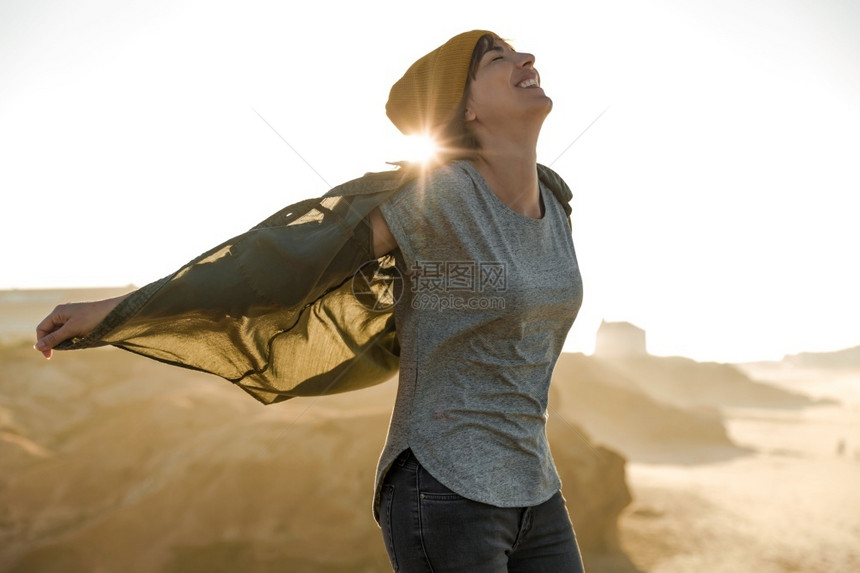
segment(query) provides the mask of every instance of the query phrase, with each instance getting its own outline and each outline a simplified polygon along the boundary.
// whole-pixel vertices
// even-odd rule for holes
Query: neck
[[[536,148],[537,134],[532,138],[527,138],[521,135],[515,138],[494,137],[485,139],[478,156],[471,161],[497,197],[510,208],[525,215],[537,218],[541,217],[542,213],[536,164]]]

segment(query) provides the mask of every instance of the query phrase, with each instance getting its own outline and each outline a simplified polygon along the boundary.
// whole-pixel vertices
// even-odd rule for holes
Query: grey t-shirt
[[[410,447],[421,464],[440,482],[465,498],[502,507],[531,506],[547,501],[561,486],[550,452],[545,431],[548,389],[554,365],[582,301],[582,284],[566,214],[552,192],[540,185],[545,211],[540,220],[516,212],[500,201],[474,167],[466,161],[455,161],[433,171],[425,178],[405,188],[381,205],[381,211],[398,245],[395,257],[406,287],[394,310],[401,351],[399,386],[388,435],[377,471],[377,497],[385,472],[400,452]]]

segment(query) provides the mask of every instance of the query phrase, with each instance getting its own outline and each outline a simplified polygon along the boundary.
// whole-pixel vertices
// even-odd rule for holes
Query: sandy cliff
[[[745,450],[735,447],[728,437],[718,412],[713,408],[686,408],[661,401],[644,390],[643,385],[637,379],[623,373],[611,363],[580,354],[562,354],[556,368],[551,398],[552,412],[582,425],[600,443],[621,452],[628,459],[638,461],[687,462],[703,461],[717,457],[729,457],[743,454]]]
[[[0,569],[7,571],[80,571],[133,569],[144,571],[279,571],[288,562],[291,571],[382,571],[388,568],[379,533],[370,513],[373,469],[384,438],[393,397],[394,383],[347,395],[263,407],[226,382],[213,377],[169,367],[113,349],[61,354],[48,363],[24,344],[0,348],[0,403],[2,476],[0,480]],[[604,447],[592,447],[577,437],[583,433],[556,419],[548,429],[582,548],[590,552],[618,551],[617,518],[629,501],[622,457]]]
[[[809,406],[814,403],[809,397],[750,379],[742,370],[732,364],[698,362],[682,357],[667,357],[644,356],[621,358],[601,362],[606,366],[634,381],[635,387],[657,401],[683,408],[770,407],[792,408]]]

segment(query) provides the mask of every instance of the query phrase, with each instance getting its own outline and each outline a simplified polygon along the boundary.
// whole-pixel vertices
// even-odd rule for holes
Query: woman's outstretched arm
[[[57,306],[36,328],[36,343],[34,348],[40,352],[47,358],[51,358],[53,348],[62,342],[71,338],[83,336],[90,333],[128,294],[113,298],[92,302],[70,303]]]
[[[36,343],[34,348],[43,354],[46,358],[50,358],[55,347],[64,341],[72,338],[87,336],[128,294],[119,297],[92,302],[70,303],[57,306],[36,328]],[[379,257],[395,249],[397,244],[378,207],[368,215],[372,225],[374,256]]]

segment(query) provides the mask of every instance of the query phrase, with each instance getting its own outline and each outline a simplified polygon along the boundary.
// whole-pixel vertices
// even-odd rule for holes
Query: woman
[[[552,369],[581,302],[581,283],[564,209],[539,182],[536,155],[537,137],[552,104],[541,88],[532,54],[517,52],[493,33],[474,31],[456,37],[418,61],[392,89],[388,115],[405,134],[433,127],[448,147],[443,153],[454,158],[383,203],[373,217],[377,253],[396,248],[397,265],[408,277],[411,288],[394,309],[401,349],[398,394],[387,441],[379,463],[375,507],[393,566],[401,571],[580,571],[582,565],[545,435],[546,400]],[[460,76],[466,81],[453,103],[423,99],[426,93],[456,92]]]
[[[417,61],[392,88],[386,112],[404,134],[431,132],[442,144],[442,161],[422,173],[403,178],[395,185],[373,184],[373,202],[362,201],[365,190],[336,192],[352,199],[339,221],[352,214],[370,225],[373,258],[392,259],[407,288],[394,307],[397,338],[388,347],[399,354],[400,380],[388,437],[378,465],[374,509],[395,571],[582,571],[582,564],[545,434],[548,387],[555,362],[581,302],[581,281],[570,235],[566,187],[554,174],[536,164],[536,139],[553,103],[542,90],[532,55],[515,51],[495,34],[478,30],[458,35]],[[227,281],[226,272],[213,276],[212,270],[242,257],[243,248],[259,257],[259,235],[218,248],[150,290],[157,294],[58,307],[37,327],[37,349],[48,357],[59,342],[78,336],[123,347],[169,362],[214,372],[238,383],[266,404],[297,394],[304,386],[319,394],[371,370],[351,366],[382,345],[375,338],[360,348],[349,368],[321,378],[304,374],[286,389],[277,373],[288,377],[296,367],[267,357],[262,366],[256,349],[235,376],[208,364],[217,354],[178,356],[196,338],[209,340],[225,327],[224,315],[245,317],[258,316],[260,304],[236,305],[238,287],[230,283],[230,300],[196,304],[189,311],[187,288],[195,275]],[[302,313],[308,304],[335,298],[344,281],[321,280],[318,294],[289,302],[300,310],[281,321],[290,325],[331,313]],[[183,320],[167,320],[170,329],[207,328],[211,336],[187,337],[176,343],[165,343],[165,317],[181,316]],[[274,355],[289,328],[275,326],[259,346]],[[156,337],[161,350],[140,350]],[[317,207],[321,215],[338,207]],[[326,265],[352,269],[355,263]],[[273,224],[264,224],[259,232],[270,232]],[[247,290],[260,294],[259,283]]]

